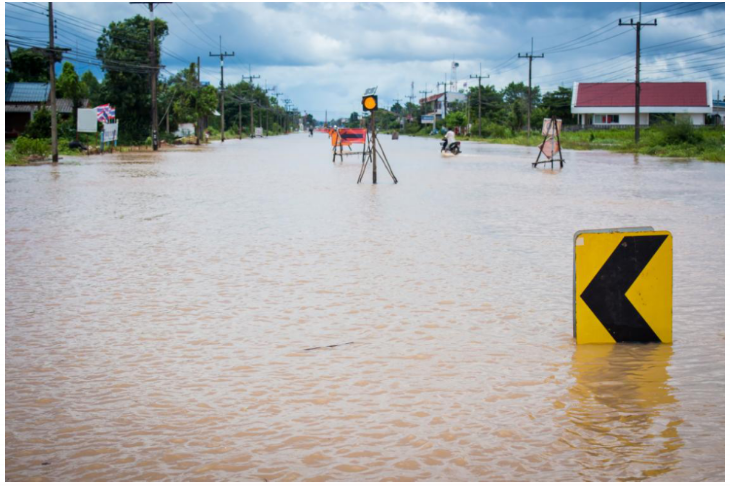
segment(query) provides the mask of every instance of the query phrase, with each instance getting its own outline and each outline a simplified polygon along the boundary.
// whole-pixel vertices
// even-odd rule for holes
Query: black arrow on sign
[[[620,243],[581,295],[582,299],[617,342],[659,342],[660,340],[645,320],[628,299],[626,293],[658,250],[667,237],[665,234],[656,236],[638,236],[624,237]]]

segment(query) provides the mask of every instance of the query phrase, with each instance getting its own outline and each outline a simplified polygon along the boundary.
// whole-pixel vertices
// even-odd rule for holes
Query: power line
[[[176,5],[190,21],[192,24],[194,26],[206,37],[213,43],[214,46],[215,42],[214,39],[213,39],[197,25],[197,24],[187,13],[178,2]]]

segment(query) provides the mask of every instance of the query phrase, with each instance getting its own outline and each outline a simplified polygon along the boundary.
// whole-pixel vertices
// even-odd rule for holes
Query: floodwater
[[[464,155],[441,159],[437,140],[381,139],[400,184],[394,185],[379,165],[379,185],[355,184],[360,168],[357,154],[333,165],[326,135],[296,135],[150,153],[94,156],[53,166],[6,168],[5,476],[10,480],[724,480],[724,344],[725,165],[568,150],[563,171],[530,168],[536,149],[464,143]],[[674,345],[576,346],[572,337],[572,244],[576,230],[648,225],[674,234]]]

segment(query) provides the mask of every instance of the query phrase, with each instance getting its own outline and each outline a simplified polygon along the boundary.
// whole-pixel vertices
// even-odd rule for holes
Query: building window
[[[619,124],[619,115],[615,114],[605,114],[599,115],[597,114],[593,116],[593,124]]]

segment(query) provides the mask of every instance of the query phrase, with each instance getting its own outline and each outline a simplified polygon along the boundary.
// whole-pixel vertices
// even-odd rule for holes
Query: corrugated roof
[[[17,104],[5,104],[5,113],[24,113],[22,112],[30,113],[39,109],[37,104]],[[58,113],[69,114],[73,112],[73,100],[64,98],[59,98],[57,101],[56,107]],[[81,100],[80,108],[84,108],[88,107],[88,99]],[[50,110],[52,106],[48,103],[44,106]]]
[[[708,107],[706,82],[677,82],[655,83],[647,82],[641,84],[640,106],[645,107],[667,107],[671,106],[694,107]],[[635,100],[635,83],[579,83],[577,96],[576,107],[625,107],[634,106]]]
[[[16,83],[6,83],[5,90],[5,103],[31,103],[35,102],[39,103],[48,101],[50,90],[50,83],[14,82]]]

